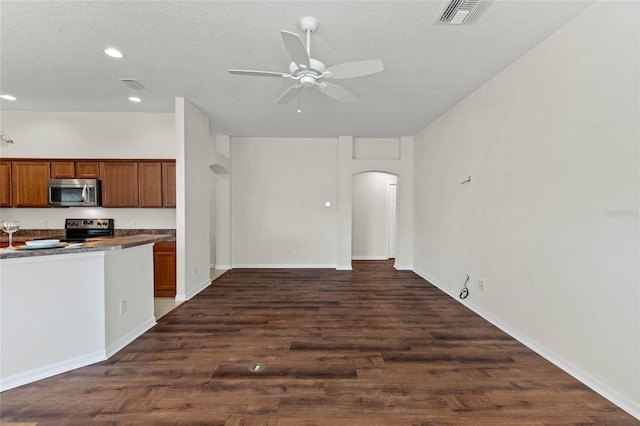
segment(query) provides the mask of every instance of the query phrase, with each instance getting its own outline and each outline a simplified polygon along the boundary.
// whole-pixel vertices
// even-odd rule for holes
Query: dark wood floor
[[[638,421],[477,316],[411,272],[394,270],[389,262],[354,262],[354,271],[302,269],[229,271],[202,293],[161,319],[158,325],[109,360],[2,393],[0,405],[2,424],[23,423],[27,424],[174,425],[327,425],[371,426],[376,425],[526,425],[558,424],[639,425]],[[265,364],[263,372],[253,373],[248,368],[255,363]]]

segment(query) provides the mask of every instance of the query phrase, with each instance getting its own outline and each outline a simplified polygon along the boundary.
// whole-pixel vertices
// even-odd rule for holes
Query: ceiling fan
[[[277,77],[293,79],[297,82],[278,98],[277,103],[282,104],[289,102],[300,95],[302,89],[316,87],[322,93],[336,100],[346,103],[356,101],[355,95],[341,86],[325,81],[329,79],[341,79],[354,78],[373,74],[383,71],[383,62],[379,59],[352,61],[327,68],[322,62],[310,57],[310,35],[317,29],[318,21],[313,17],[303,17],[300,21],[300,27],[305,31],[307,38],[306,49],[301,37],[292,32],[282,30],[281,34],[284,45],[293,61],[289,66],[289,73],[250,70],[230,69],[229,73],[243,75]]]

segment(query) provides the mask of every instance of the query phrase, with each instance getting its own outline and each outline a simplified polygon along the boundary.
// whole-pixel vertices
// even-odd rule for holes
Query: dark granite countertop
[[[129,248],[161,241],[175,239],[175,236],[170,235],[152,234],[140,234],[136,235],[92,238],[89,242],[74,244],[67,244],[62,247],[57,248],[35,249],[21,249],[24,245],[14,240],[14,248],[4,248],[0,249],[0,259],[23,258],[50,255],[80,253],[100,251],[117,250]]]

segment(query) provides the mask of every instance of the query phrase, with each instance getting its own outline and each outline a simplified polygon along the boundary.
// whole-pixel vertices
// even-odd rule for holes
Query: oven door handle
[[[88,186],[86,185],[83,186],[82,195],[82,200],[83,204],[87,204],[88,202]]]

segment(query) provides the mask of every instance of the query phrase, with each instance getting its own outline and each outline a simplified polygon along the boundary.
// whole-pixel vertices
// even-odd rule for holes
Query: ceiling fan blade
[[[302,88],[302,86],[298,84],[295,84],[282,94],[279,98],[276,103],[279,104],[284,104],[289,102],[296,98],[297,95],[298,97],[299,92]]]
[[[281,73],[275,72],[263,71],[249,70],[245,70],[229,69],[229,73],[233,74],[246,75],[256,76],[279,77],[290,77],[290,74]]]
[[[330,78],[337,79],[343,79],[359,77],[374,74],[383,71],[384,68],[382,60],[378,59],[368,60],[355,61],[341,64],[328,68],[325,72],[330,72]]]
[[[290,56],[296,64],[300,67],[310,68],[310,60],[309,55],[305,47],[301,38],[297,34],[290,32],[282,30],[281,34],[283,42]]]
[[[330,83],[326,82],[323,82],[317,86],[320,91],[326,95],[332,98],[341,102],[348,103],[353,102],[357,99],[351,92],[344,88],[335,84]]]

